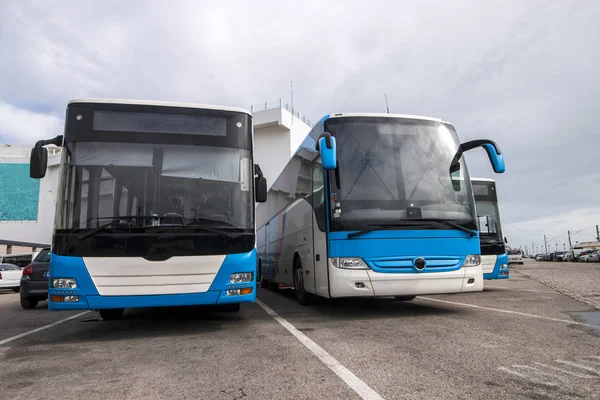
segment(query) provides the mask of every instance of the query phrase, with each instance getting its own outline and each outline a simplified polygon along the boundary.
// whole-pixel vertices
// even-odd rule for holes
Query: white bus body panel
[[[91,277],[100,295],[105,296],[152,295],[195,293],[200,293],[208,291],[226,256],[222,255],[174,257],[164,261],[149,261],[140,257],[83,257],[84,262]]]
[[[481,255],[481,260],[482,270],[484,274],[491,273],[494,271],[495,266],[497,259],[497,255]]]

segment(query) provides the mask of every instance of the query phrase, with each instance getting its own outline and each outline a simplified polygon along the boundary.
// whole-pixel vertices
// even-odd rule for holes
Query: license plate
[[[48,277],[49,275],[49,271],[44,271],[43,275],[44,277]]]

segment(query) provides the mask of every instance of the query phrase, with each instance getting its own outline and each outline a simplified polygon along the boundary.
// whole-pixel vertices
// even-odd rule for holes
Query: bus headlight
[[[480,265],[481,264],[481,260],[480,255],[467,255],[463,264],[463,267],[476,267]]]
[[[61,288],[72,289],[77,288],[77,283],[75,279],[73,278],[55,278],[57,279],[52,279],[52,288]]]
[[[247,272],[243,273],[234,273],[230,275],[230,283],[237,283],[252,282],[254,279],[253,272]]]
[[[329,258],[330,261],[334,267],[342,269],[362,270],[371,269],[365,262],[362,258]]]

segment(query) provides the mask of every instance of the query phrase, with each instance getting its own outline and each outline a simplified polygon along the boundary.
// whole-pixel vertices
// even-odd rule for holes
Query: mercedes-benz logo
[[[419,257],[414,260],[414,267],[418,270],[423,270],[426,266],[426,262],[423,258]]]

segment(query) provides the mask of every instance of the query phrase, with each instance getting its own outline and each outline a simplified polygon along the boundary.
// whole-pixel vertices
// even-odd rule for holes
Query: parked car
[[[586,261],[589,262],[599,262],[600,260],[600,251],[594,251],[588,255]]]
[[[560,251],[554,254],[556,255],[554,257],[555,261],[567,261],[567,259],[568,253],[565,251]]]
[[[512,250],[508,250],[508,258],[509,264],[523,264],[523,260],[522,253],[519,249],[510,249]]]
[[[584,252],[580,253],[578,258],[578,262],[587,262],[587,259],[589,255],[591,252]]]
[[[48,297],[48,279],[50,256],[50,249],[46,248],[39,252],[32,262],[23,269],[20,284],[20,302],[23,309],[32,309],[36,307],[40,301],[45,301]]]
[[[15,292],[19,292],[19,282],[21,277],[22,271],[18,266],[13,264],[4,263],[0,265],[0,289],[11,289]]]

